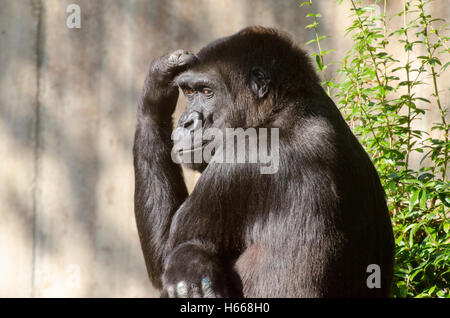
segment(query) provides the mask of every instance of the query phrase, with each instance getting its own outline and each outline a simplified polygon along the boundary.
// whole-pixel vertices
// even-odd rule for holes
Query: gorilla
[[[150,280],[164,297],[389,297],[393,272],[393,233],[384,193],[377,173],[368,156],[351,131],[333,102],[323,90],[306,53],[296,46],[288,36],[276,30],[262,27],[249,27],[231,36],[216,40],[195,54],[180,49],[151,62],[138,108],[137,125],[133,150],[135,175],[135,213],[139,236]],[[191,154],[204,150],[210,141],[192,137],[197,129],[215,128],[221,131],[230,128],[277,129],[279,166],[275,173],[262,173],[255,163],[188,162],[187,167],[200,171],[201,175],[192,193],[188,194],[179,162],[173,159],[182,154]],[[174,131],[172,119],[180,89],[186,97],[186,109]],[[247,156],[256,149],[249,147]]]

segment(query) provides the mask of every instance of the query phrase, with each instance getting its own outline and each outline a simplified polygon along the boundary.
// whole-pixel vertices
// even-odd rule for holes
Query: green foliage
[[[441,100],[439,87],[447,89],[446,83],[439,83],[439,77],[446,70],[450,63],[440,61],[449,59],[448,38],[440,34],[447,31],[446,24],[435,29],[437,23],[442,24],[442,19],[436,19],[427,12],[431,0],[403,0],[403,10],[391,17],[386,17],[386,0],[370,4],[366,1],[348,0],[351,5],[352,21],[346,35],[353,39],[353,47],[346,54],[338,71],[340,81],[325,80],[323,84],[330,95],[330,87],[334,88],[333,96],[345,118],[375,164],[386,192],[394,230],[396,248],[394,278],[392,293],[394,297],[450,297],[450,188],[448,180],[449,128],[446,118],[446,110]],[[318,70],[324,75],[326,67],[324,59],[328,51],[321,50],[320,42],[324,37],[319,36],[317,31],[319,14],[312,12],[313,23],[306,27],[315,31],[315,38],[307,43],[317,43],[319,53],[314,55]],[[420,130],[414,123],[423,119],[434,108],[440,115],[440,120],[427,130]],[[404,57],[401,62],[389,51],[389,45],[394,42],[402,44],[403,52],[396,55]],[[387,32],[393,19],[401,19],[402,25],[398,30]],[[420,155],[422,159],[418,168],[411,168],[410,157]],[[432,86],[433,94],[424,96],[425,85]],[[305,1],[302,5],[311,5],[313,1]],[[377,12],[377,8],[384,8],[384,12]]]
[[[309,44],[316,43],[318,49],[318,53],[311,54],[315,60],[317,66],[317,70],[321,73],[324,78],[322,85],[324,85],[327,91],[328,95],[331,95],[330,90],[333,84],[332,81],[328,80],[325,71],[327,68],[327,64],[324,63],[324,59],[326,55],[334,51],[335,50],[322,50],[320,42],[328,37],[324,36],[320,36],[318,30],[319,20],[317,20],[323,16],[319,13],[310,13],[305,16],[313,18],[313,23],[309,24],[304,28],[309,29],[313,29],[315,37],[311,40],[306,43]],[[312,0],[308,0],[310,1],[305,1],[300,4],[300,6],[312,6]]]

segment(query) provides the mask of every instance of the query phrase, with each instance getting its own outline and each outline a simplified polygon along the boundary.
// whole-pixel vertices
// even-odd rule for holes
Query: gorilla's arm
[[[184,51],[177,51],[152,62],[145,83],[138,110],[138,120],[133,151],[134,157],[135,179],[135,211],[138,230],[149,276],[155,285],[161,287],[161,280],[167,240],[173,215],[188,195],[182,175],[180,166],[172,161],[171,156],[172,140],[171,142],[172,122],[171,117],[176,105],[178,97],[178,88],[172,84],[172,78],[195,62],[196,57]]]
[[[243,164],[214,164],[210,163],[199,179],[195,188],[173,217],[168,246],[170,252],[167,256],[163,278],[163,296],[176,297],[242,297],[242,283],[233,268],[233,264],[242,251],[244,244],[244,229],[252,217],[252,213],[247,213],[247,203],[248,195],[245,189],[251,189],[251,182],[257,182],[257,167],[253,167]]]

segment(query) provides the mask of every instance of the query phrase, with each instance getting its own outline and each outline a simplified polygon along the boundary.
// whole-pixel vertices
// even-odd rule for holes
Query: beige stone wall
[[[218,37],[231,34],[248,25],[272,26],[289,32],[301,43],[305,43],[311,36],[303,27],[311,21],[304,18],[309,8],[300,8],[298,0],[102,0],[0,0],[0,297],[144,297],[157,295],[148,281],[136,231],[133,210],[134,183],[131,153],[137,102],[148,64],[151,59],[178,48],[196,50]],[[319,0],[316,9],[323,14],[323,33],[332,36],[324,45],[337,50],[332,59],[339,59],[350,46],[350,40],[342,36],[349,21],[345,5],[338,7],[333,0]],[[66,24],[66,6],[75,2],[81,7],[82,29],[67,29]],[[446,0],[437,0],[433,9],[440,17],[450,17],[450,10]],[[190,188],[194,185],[197,175],[187,171],[185,175]],[[429,121],[422,123],[428,125],[439,117],[434,112]],[[388,1],[397,10],[402,1]],[[450,100],[447,93],[443,101]]]

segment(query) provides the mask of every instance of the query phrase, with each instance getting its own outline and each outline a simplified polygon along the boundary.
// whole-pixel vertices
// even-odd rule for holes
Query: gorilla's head
[[[300,89],[305,94],[315,91],[318,80],[306,54],[294,45],[288,37],[275,30],[261,27],[249,27],[231,36],[214,41],[205,47],[197,54],[198,63],[178,76],[175,81],[185,95],[186,109],[180,118],[174,134],[175,145],[174,150],[178,155],[193,158],[196,153],[201,153],[213,138],[207,134],[194,134],[199,130],[206,132],[212,127],[224,132],[225,128],[242,128],[277,127],[280,118],[287,109],[298,106],[298,98],[293,100],[293,96],[298,97]],[[203,171],[207,167],[207,162],[188,163],[181,161],[188,167],[195,170]],[[282,125],[286,124],[285,118]]]

